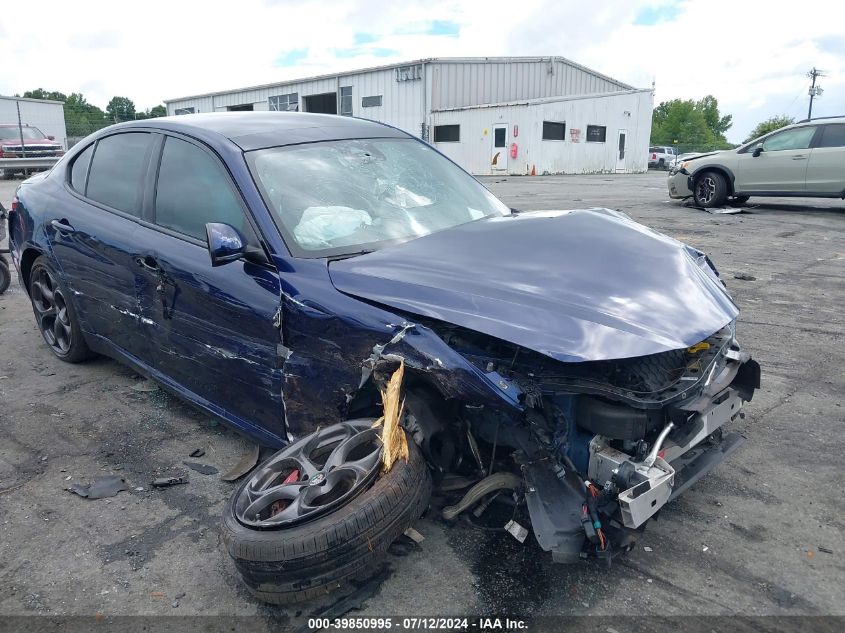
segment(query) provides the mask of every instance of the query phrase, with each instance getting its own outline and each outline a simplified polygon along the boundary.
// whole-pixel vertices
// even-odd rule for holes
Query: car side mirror
[[[55,136],[51,135],[48,135],[46,138],[51,141],[55,141]]]
[[[752,154],[753,157],[759,157],[763,151],[764,151],[762,146],[757,146],[754,150]]]
[[[238,260],[247,253],[247,246],[245,240],[238,230],[230,225],[223,223],[206,223],[208,249],[212,266],[215,267]]]

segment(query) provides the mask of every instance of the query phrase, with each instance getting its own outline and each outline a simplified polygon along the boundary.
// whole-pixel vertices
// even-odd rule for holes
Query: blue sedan
[[[682,492],[741,444],[740,435],[722,431],[759,386],[759,367],[735,342],[736,307],[706,255],[607,209],[525,212],[510,209],[435,148],[395,128],[346,117],[293,113],[227,113],[155,119],[111,126],[79,142],[52,170],[22,183],[9,217],[11,255],[46,343],[63,361],[78,362],[95,353],[115,358],[265,445],[299,451],[286,462],[300,465],[249,483],[248,499],[234,503],[238,523],[256,530],[286,525],[337,509],[358,486],[371,486],[372,459],[336,495],[322,495],[323,510],[299,478],[324,486],[333,481],[330,469],[307,456],[308,447],[338,445],[370,427],[355,423],[321,437],[322,428],[379,414],[382,391],[398,366],[404,367],[404,425],[436,478],[458,473],[480,481],[508,471],[490,486],[522,489],[537,541],[560,561],[613,554],[670,499]],[[486,487],[453,510],[458,514],[493,490]],[[291,499],[278,497],[280,485],[297,486]],[[351,448],[343,454],[350,464],[365,458]]]

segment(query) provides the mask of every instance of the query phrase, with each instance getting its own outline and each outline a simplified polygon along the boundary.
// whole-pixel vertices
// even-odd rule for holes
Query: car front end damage
[[[491,473],[508,467],[522,478],[524,496],[537,542],[559,562],[566,563],[592,556],[608,558],[629,547],[638,531],[669,501],[681,494],[740,446],[744,438],[722,428],[741,414],[741,409],[759,386],[760,366],[739,348],[732,323],[697,344],[683,349],[635,358],[578,363],[562,363],[527,350],[450,327],[438,328],[444,340],[487,376],[491,384],[508,393],[512,407],[464,406],[456,427],[465,429],[471,443],[492,445],[495,462],[480,450],[477,471]],[[408,400],[412,416],[417,414],[414,396]],[[434,442],[443,452],[443,437]],[[429,458],[437,463],[439,457],[429,452]],[[438,467],[447,469],[441,458]]]
[[[400,361],[406,366],[406,425],[444,487],[455,489],[456,474],[468,490],[461,500],[442,511],[448,520],[471,508],[482,508],[503,489],[513,489],[517,504],[525,503],[538,544],[560,563],[595,557],[607,559],[630,547],[637,533],[671,500],[682,493],[742,445],[743,437],[726,429],[760,386],[760,366],[736,343],[737,310],[705,254],[649,230],[617,212],[595,209],[569,212],[537,212],[472,224],[368,255],[331,264],[331,277],[339,291],[400,314],[405,321],[365,359],[360,392],[370,383],[382,389]],[[483,252],[500,253],[510,251],[510,261],[484,260]],[[531,254],[532,247],[550,257],[540,263]]]

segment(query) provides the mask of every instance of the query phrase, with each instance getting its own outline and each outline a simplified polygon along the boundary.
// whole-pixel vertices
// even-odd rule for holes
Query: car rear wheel
[[[11,273],[8,265],[0,255],[0,294],[4,293],[9,287],[11,282]]]
[[[46,257],[40,256],[34,262],[30,271],[28,285],[29,293],[37,325],[45,341],[56,356],[63,361],[73,363],[80,362],[92,356],[81,331],[75,311],[58,279],[57,275]]]
[[[233,494],[224,510],[223,539],[227,549],[250,592],[262,601],[275,604],[288,604],[312,599],[349,586],[350,582],[363,580],[377,570],[389,546],[421,515],[428,503],[431,489],[430,474],[421,453],[412,440],[408,440],[409,460],[398,459],[388,473],[380,473],[382,449],[378,429],[372,427],[374,419],[348,421],[326,427],[284,448],[259,467]]]
[[[696,205],[703,208],[712,208],[721,206],[725,203],[727,196],[727,187],[725,179],[720,173],[713,171],[706,171],[695,179],[693,190],[693,194]]]

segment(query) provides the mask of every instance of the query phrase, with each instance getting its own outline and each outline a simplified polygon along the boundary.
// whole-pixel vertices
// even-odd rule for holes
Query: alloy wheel
[[[696,197],[700,203],[709,204],[714,199],[716,192],[716,184],[714,178],[707,176],[700,179],[696,185]]]
[[[30,285],[30,295],[35,311],[38,325],[45,340],[58,356],[67,355],[71,347],[73,339],[72,328],[66,300],[53,275],[49,270],[43,267],[36,267]]]
[[[332,425],[290,445],[277,453],[257,470],[239,493],[234,505],[235,515],[240,523],[254,528],[279,528],[297,525],[327,513],[346,504],[367,488],[375,478],[381,465],[382,449],[380,429],[372,427],[373,420],[355,420]]]

